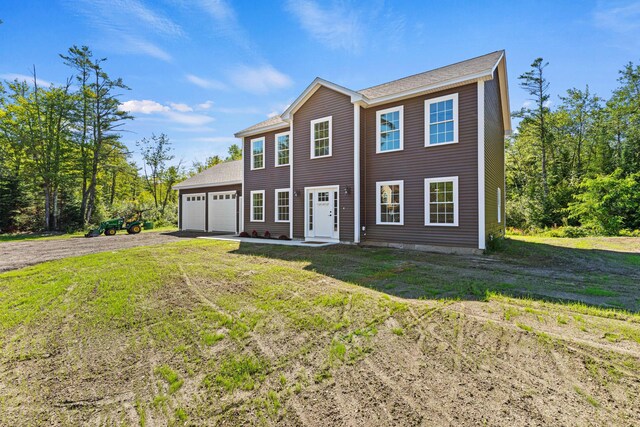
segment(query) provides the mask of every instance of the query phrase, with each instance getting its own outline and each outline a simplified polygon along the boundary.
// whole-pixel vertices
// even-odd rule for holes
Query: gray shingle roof
[[[280,115],[276,115],[266,120],[251,126],[236,133],[236,134],[240,134],[251,131],[256,129],[260,129],[266,127],[282,124],[284,126],[288,124],[282,119]]]
[[[396,94],[426,86],[434,85],[448,81],[460,79],[466,76],[472,76],[485,71],[493,69],[496,64],[505,51],[497,51],[482,56],[460,62],[393,81],[358,91],[359,93],[372,100],[382,97]]]
[[[191,177],[173,186],[174,189],[187,188],[193,188],[220,185],[239,183],[242,181],[242,160],[237,160],[235,161],[224,162],[207,169],[202,172]]]

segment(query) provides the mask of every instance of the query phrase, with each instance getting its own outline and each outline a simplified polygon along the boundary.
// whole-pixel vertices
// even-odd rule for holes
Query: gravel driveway
[[[74,237],[62,239],[17,241],[0,243],[0,272],[17,269],[47,261],[69,257],[134,247],[152,245],[178,241],[182,238],[192,238],[198,235],[183,233],[144,232],[137,235],[129,235],[125,233],[110,237],[102,236],[94,238]]]

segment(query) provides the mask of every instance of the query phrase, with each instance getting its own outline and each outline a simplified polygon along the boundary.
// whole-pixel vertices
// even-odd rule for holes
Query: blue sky
[[[120,98],[137,119],[127,124],[123,139],[133,150],[137,139],[164,131],[174,143],[176,157],[190,167],[191,161],[215,154],[223,155],[234,140],[232,133],[283,111],[317,75],[352,89],[360,89],[500,49],[507,51],[512,111],[521,107],[528,97],[518,86],[517,77],[540,55],[550,62],[548,72],[554,103],[567,88],[589,86],[598,95],[608,96],[616,84],[617,72],[628,61],[640,62],[640,1],[606,2],[574,1],[466,1],[334,1],[296,0],[279,2],[210,0],[3,0],[0,13],[0,78],[9,79],[29,74],[32,66],[36,65],[40,79],[61,84],[70,73],[58,56],[74,44],[91,46],[96,56],[109,58],[105,66],[111,77],[122,77],[130,89]]]

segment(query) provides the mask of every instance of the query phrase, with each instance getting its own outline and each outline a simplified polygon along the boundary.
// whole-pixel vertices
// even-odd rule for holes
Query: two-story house
[[[316,78],[283,113],[236,133],[243,143],[242,180],[237,191],[240,211],[236,215],[236,230],[289,236],[310,241],[330,241],[436,250],[476,251],[484,249],[489,238],[504,235],[504,139],[511,129],[505,51],[500,51],[358,91]]]

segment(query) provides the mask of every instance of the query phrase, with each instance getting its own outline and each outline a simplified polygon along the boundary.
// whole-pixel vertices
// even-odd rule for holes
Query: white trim
[[[485,219],[485,158],[485,119],[484,102],[485,96],[484,81],[479,81],[477,89],[478,115],[478,133],[477,137],[478,141],[478,150],[477,154],[478,162],[478,213],[478,245],[479,249],[486,249],[486,238],[485,234],[486,230]]]
[[[178,185],[175,185],[171,188],[174,190],[179,190],[199,188],[207,188],[220,186],[233,185],[242,184],[243,180],[237,180],[235,181],[218,182],[212,183],[205,183],[186,185],[182,186]]]
[[[245,185],[244,181],[245,173],[245,138],[241,138],[242,144],[241,143],[242,151],[242,176],[241,191],[242,203],[240,203],[240,209],[242,213],[239,230],[238,229],[238,233],[245,231],[245,212],[244,208],[245,196]]]
[[[404,225],[404,180],[395,180],[393,181],[382,181],[376,182],[376,225]],[[381,211],[380,188],[385,185],[399,185],[399,192],[400,218],[400,222],[381,222]]]
[[[265,126],[253,129],[240,131],[233,135],[238,138],[242,138],[266,133],[267,132],[282,129],[286,129],[290,125],[286,122],[281,122],[274,124]]]
[[[322,86],[324,86],[339,93],[350,96],[352,103],[364,100],[365,98],[362,94],[318,77],[296,98],[296,100],[282,113],[281,118],[284,120],[289,120],[292,115]]]
[[[500,225],[501,224],[502,216],[502,192],[500,187],[498,187],[497,190],[497,221]]]
[[[315,119],[310,121],[310,158],[313,159],[324,158],[332,156],[332,116],[329,116],[321,118]],[[314,129],[314,125],[318,123],[322,123],[327,122],[329,123],[328,127],[329,133],[328,140],[329,138],[329,154],[321,156],[315,156],[315,146]]]
[[[266,205],[265,190],[255,190],[250,192],[250,222],[265,222],[266,210]],[[255,220],[254,217],[254,202],[253,195],[256,194],[262,194],[262,220]]]
[[[290,227],[289,238],[293,239],[294,223],[293,219],[294,203],[294,194],[293,165],[294,161],[293,157],[293,153],[294,146],[293,142],[294,132],[294,117],[291,113],[290,120],[290,144],[289,148],[290,152],[290,165],[289,169],[290,175],[290,187],[291,191],[290,196],[290,205],[291,203],[290,212]]]
[[[354,183],[353,187],[354,213],[354,243],[359,243],[360,241],[360,183],[360,110],[360,105],[354,103]]]
[[[262,137],[251,139],[250,149],[251,147],[250,156],[250,169],[252,170],[256,170],[265,169],[266,163],[266,139],[264,136]],[[255,168],[254,165],[254,142],[259,142],[257,141],[262,141],[262,150],[263,166],[261,167]]]
[[[424,183],[424,209],[425,215],[424,220],[425,226],[434,226],[455,227],[459,226],[459,205],[458,188],[459,190],[458,181],[458,176],[454,176],[448,177],[425,178]],[[439,182],[453,182],[454,223],[430,223],[430,184]]]
[[[328,186],[304,187],[304,239],[310,241],[324,241],[339,242],[341,217],[340,212],[340,186],[338,185]],[[309,233],[308,210],[308,193],[314,191],[321,191],[319,190],[330,191],[335,191],[338,199],[338,231],[334,230],[335,236],[330,238],[310,236]],[[313,232],[315,233],[315,226]]]
[[[292,213],[291,202],[292,204],[291,195],[291,189],[289,188],[274,189],[274,222],[279,223],[289,223],[291,219]],[[289,220],[279,220],[278,201],[278,193],[289,193],[289,201],[288,205],[289,213]]]
[[[403,141],[404,131],[404,121],[403,116],[404,106],[400,105],[395,107],[389,108],[382,110],[378,110],[376,113],[376,154],[394,152],[398,151],[402,151],[404,147]],[[383,114],[391,113],[393,112],[399,112],[399,142],[400,144],[398,149],[386,150],[382,151],[380,147],[381,141],[380,119]]]
[[[274,135],[274,146],[275,150],[274,163],[275,167],[280,167],[289,166],[291,162],[291,149],[290,151],[291,143],[291,131],[288,131],[284,132],[278,133]],[[289,162],[285,164],[278,164],[279,157],[278,142],[278,137],[283,136],[288,134],[289,138]]]
[[[424,112],[425,116],[425,147],[431,147],[440,146],[458,143],[459,142],[458,125],[459,118],[458,109],[459,109],[458,102],[458,93],[451,94],[434,98],[425,99],[425,108]],[[454,127],[453,132],[453,141],[440,143],[430,143],[430,105],[434,103],[443,102],[441,101],[453,100],[453,122]]]

